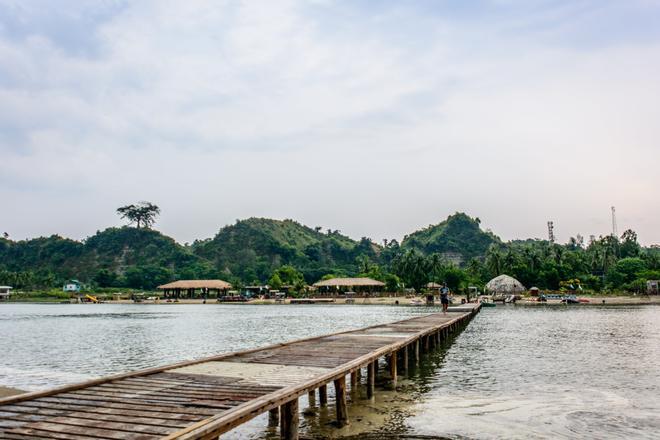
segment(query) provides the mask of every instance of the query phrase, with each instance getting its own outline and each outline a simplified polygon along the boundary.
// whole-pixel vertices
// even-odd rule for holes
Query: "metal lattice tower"
[[[548,237],[550,242],[553,243],[555,242],[554,228],[554,224],[553,221],[549,221],[547,222],[548,230]]]
[[[618,237],[618,230],[616,218],[616,211],[614,206],[611,207],[612,219],[612,234],[614,237]]]

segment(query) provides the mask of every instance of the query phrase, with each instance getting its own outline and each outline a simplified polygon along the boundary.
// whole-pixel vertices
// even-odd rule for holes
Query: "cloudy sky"
[[[148,199],[163,209],[157,228],[183,242],[214,235],[220,227],[246,217],[294,218],[310,226],[338,229],[352,237],[397,238],[459,210],[467,212],[503,238],[546,237],[546,222],[553,219],[560,242],[574,235],[606,234],[611,230],[610,206],[617,206],[619,229],[634,228],[643,244],[660,243],[660,2],[656,0],[595,1],[494,0],[490,1],[390,0],[243,1],[0,0],[0,229],[16,239],[54,234],[81,239],[109,226],[122,224],[114,209],[124,204]]]

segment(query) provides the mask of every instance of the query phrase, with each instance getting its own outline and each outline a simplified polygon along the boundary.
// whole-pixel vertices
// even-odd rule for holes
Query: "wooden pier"
[[[36,392],[0,399],[0,438],[17,440],[32,439],[125,439],[148,440],[160,438],[171,439],[213,439],[265,412],[269,412],[269,425],[280,427],[280,436],[285,439],[298,439],[298,397],[307,394],[321,406],[328,405],[328,383],[334,386],[337,423],[340,427],[349,423],[346,394],[348,375],[350,388],[365,386],[367,399],[373,397],[379,358],[386,357],[389,377],[395,383],[400,371],[405,372],[411,363],[418,362],[421,353],[431,350],[445,338],[465,325],[479,310],[479,304],[469,304],[452,309],[448,314],[439,313],[417,317],[397,322],[312,338],[112,376],[46,391]],[[366,370],[366,384],[360,385],[362,370]]]

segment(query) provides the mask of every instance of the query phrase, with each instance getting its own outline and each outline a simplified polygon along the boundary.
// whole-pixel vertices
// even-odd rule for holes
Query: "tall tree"
[[[157,205],[144,201],[143,201],[138,203],[124,206],[117,209],[117,213],[123,218],[128,219],[130,224],[135,223],[138,229],[142,227],[149,229],[155,222],[156,218],[160,213],[160,209]]]

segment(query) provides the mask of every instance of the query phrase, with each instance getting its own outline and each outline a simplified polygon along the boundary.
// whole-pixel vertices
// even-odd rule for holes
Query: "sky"
[[[0,230],[15,240],[54,234],[80,239],[123,222],[115,213],[117,207],[144,200],[160,205],[162,213],[155,228],[183,243],[212,236],[223,226],[248,217],[291,218],[310,226],[337,229],[354,238],[398,238],[462,210],[504,239],[547,237],[547,220],[554,221],[558,242],[580,233],[585,237],[611,233],[611,205],[616,207],[619,232],[631,227],[644,245],[660,242],[660,0],[593,1],[497,0],[472,1],[316,0],[184,1],[170,0],[0,0]]]

